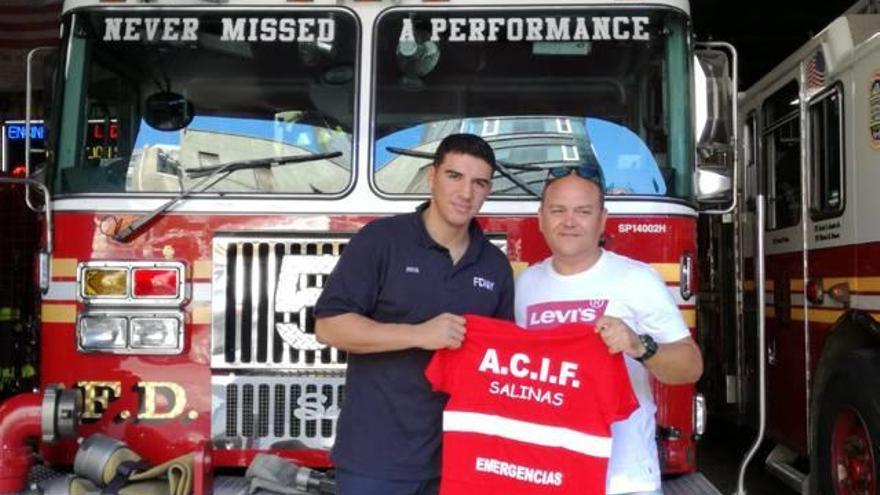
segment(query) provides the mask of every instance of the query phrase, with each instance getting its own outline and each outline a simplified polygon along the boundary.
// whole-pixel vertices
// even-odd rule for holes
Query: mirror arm
[[[26,62],[26,86],[25,119],[25,178],[31,178],[31,123],[32,119],[31,114],[33,86],[32,82],[33,64],[33,60],[36,55],[42,52],[52,52],[58,49],[54,47],[38,47],[29,51]],[[28,208],[35,212],[41,212],[44,211],[31,203],[31,182],[25,182],[25,202]],[[42,88],[46,91],[50,88]],[[48,194],[44,197],[48,198]]]
[[[733,152],[732,191],[732,200],[729,207],[721,209],[712,209],[702,210],[701,213],[711,215],[721,215],[734,212],[738,205],[738,184],[740,172],[739,145],[739,129],[737,101],[738,85],[738,58],[736,50],[730,43],[724,42],[701,42],[696,44],[697,48],[703,47],[710,48],[720,48],[726,50],[731,56],[731,66],[732,87],[731,96],[733,101],[731,106],[732,120],[732,141],[731,143]]]

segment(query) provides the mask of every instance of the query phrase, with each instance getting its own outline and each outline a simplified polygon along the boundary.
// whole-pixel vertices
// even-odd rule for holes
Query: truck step
[[[670,480],[664,481],[662,486],[664,495],[721,495],[721,492],[707,479],[700,473],[695,473],[686,475]]]

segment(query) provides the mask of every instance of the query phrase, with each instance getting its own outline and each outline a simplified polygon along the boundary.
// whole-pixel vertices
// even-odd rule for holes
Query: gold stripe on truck
[[[651,265],[660,275],[665,282],[670,283],[680,283],[681,266],[677,263],[652,263]]]
[[[55,278],[75,278],[77,274],[77,259],[73,258],[53,258],[51,262],[51,275]]]
[[[54,304],[44,303],[42,306],[41,316],[44,323],[75,323],[76,319],[76,304]]]

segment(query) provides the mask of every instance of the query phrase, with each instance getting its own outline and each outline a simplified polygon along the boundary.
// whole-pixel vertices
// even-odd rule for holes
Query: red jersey
[[[549,330],[528,331],[510,322],[467,314],[467,337],[461,349],[436,352],[425,373],[435,389],[451,395],[443,415],[443,438],[441,495],[501,494],[506,495],[560,494],[600,495],[605,493],[607,464],[611,453],[611,423],[626,418],[638,407],[621,354],[611,355],[590,324],[564,324]]]

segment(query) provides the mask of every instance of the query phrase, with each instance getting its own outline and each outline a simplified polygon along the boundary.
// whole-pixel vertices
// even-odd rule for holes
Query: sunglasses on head
[[[604,191],[604,178],[601,169],[597,167],[580,165],[581,166],[563,166],[548,168],[548,174],[547,183],[560,178],[573,174],[584,179],[595,183],[601,187]]]

